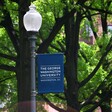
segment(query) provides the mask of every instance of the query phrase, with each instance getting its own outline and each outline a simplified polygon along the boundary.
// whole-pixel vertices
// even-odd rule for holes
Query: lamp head
[[[41,26],[42,22],[42,18],[40,14],[38,14],[40,13],[36,11],[36,9],[35,5],[31,4],[29,7],[29,11],[27,12],[26,13],[23,18],[23,23],[26,30],[29,31],[38,32]]]

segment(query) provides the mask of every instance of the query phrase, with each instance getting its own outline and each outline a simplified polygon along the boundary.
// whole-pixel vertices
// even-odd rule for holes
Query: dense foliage
[[[43,19],[42,27],[38,34],[37,43],[37,53],[56,53],[60,52],[64,53],[65,61],[65,92],[60,94],[46,94],[41,96],[37,95],[38,102],[45,101],[54,108],[60,111],[64,111],[66,109],[70,112],[80,112],[78,111],[87,112],[91,112],[99,106],[100,106],[103,112],[111,112],[110,107],[111,100],[112,96],[112,29],[108,30],[108,26],[112,24],[112,18],[111,20],[112,12],[112,0],[93,0],[91,1],[85,0],[36,0],[33,3],[36,5],[37,9],[41,14]],[[30,101],[30,92],[30,83],[29,60],[29,44],[27,38],[27,33],[24,29],[22,19],[30,4],[30,0],[26,2],[23,0],[2,0],[0,3],[0,66],[0,100],[5,103],[6,108],[10,108],[9,111],[13,112],[13,107],[17,110],[16,106],[17,102]],[[95,42],[91,44],[87,44],[87,41],[90,41],[86,30],[85,25],[88,25],[92,29],[94,36]],[[59,104],[63,104],[62,108],[63,109],[59,108]],[[43,109],[40,105],[39,111]],[[81,37],[83,41],[79,41]],[[99,32],[99,28],[102,29]]]

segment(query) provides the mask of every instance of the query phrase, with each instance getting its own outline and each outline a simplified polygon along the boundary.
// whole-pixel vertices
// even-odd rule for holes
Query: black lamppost
[[[29,35],[28,40],[29,38],[30,45],[31,61],[31,112],[36,112],[36,82],[35,78],[36,80],[35,75],[35,55],[36,57],[35,49],[36,45],[35,47],[36,39],[36,34],[39,30],[41,26],[42,22],[42,18],[40,14],[36,11],[36,7],[34,5],[30,5],[29,7],[29,11],[27,12],[26,13],[23,18],[23,21],[25,29],[28,31]]]

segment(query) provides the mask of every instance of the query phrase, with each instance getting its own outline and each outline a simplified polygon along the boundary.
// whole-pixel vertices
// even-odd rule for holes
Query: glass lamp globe
[[[36,9],[35,5],[31,4],[29,7],[29,11],[27,12],[26,13],[23,18],[23,23],[26,30],[29,31],[38,32],[41,26],[42,22],[42,18],[40,14],[38,14],[40,13],[36,11]]]

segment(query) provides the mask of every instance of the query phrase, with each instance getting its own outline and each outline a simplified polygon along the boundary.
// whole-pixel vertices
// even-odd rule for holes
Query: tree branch
[[[46,52],[50,44],[57,34],[66,21],[71,17],[75,15],[73,14],[77,11],[76,8],[73,8],[72,10],[62,17],[61,18],[57,18],[52,30],[47,39],[43,41],[43,42],[39,47],[37,51],[38,53],[42,53]],[[77,0],[79,1],[75,4],[78,5],[79,4],[80,5],[84,4],[87,0]]]
[[[3,10],[4,16],[5,16],[3,22],[2,20],[1,24],[6,30],[10,38],[15,49],[18,54],[19,54],[19,40],[17,35],[13,27],[12,21],[9,13],[7,10]]]
[[[9,55],[0,53],[0,57],[1,57],[14,61],[16,61],[16,57],[10,56]]]
[[[16,75],[12,75],[14,76],[10,76],[0,80],[0,84],[1,83],[5,81],[10,79],[15,78]]]
[[[12,66],[9,66],[4,64],[0,64],[0,69],[8,71],[16,72],[16,68]]]
[[[46,52],[50,44],[57,34],[66,21],[70,18],[69,17],[73,16],[76,11],[75,7],[72,11],[71,9],[71,12],[68,13],[62,17],[57,19],[57,20],[54,25],[52,30],[47,39],[43,41],[43,42],[39,47],[37,52],[39,53],[43,53]]]
[[[86,62],[88,62],[88,59],[85,54],[81,49],[80,52],[80,53],[82,57],[85,61]]]
[[[57,34],[58,32],[61,28],[65,21],[64,17],[63,17],[59,19],[55,24],[52,30],[47,39],[43,41],[43,42],[39,47],[37,52],[39,53],[43,53],[46,52],[50,44]]]
[[[112,48],[112,38],[111,38],[109,43],[108,44],[104,53],[100,59],[97,65],[90,75],[80,83],[80,87],[84,86],[87,82],[88,84],[88,82],[95,74],[100,67],[104,59],[111,50]]]
[[[13,2],[19,3],[19,0],[10,0]]]
[[[66,100],[66,98],[59,95],[60,94],[55,94],[56,97],[61,99],[62,100]]]
[[[57,41],[57,42],[61,48],[62,52],[65,52],[66,50],[63,44],[59,41]]]
[[[54,45],[52,43],[50,46],[59,52],[62,52],[62,50]]]
[[[92,107],[86,111],[84,112],[93,112],[93,110],[94,110],[99,106],[105,101],[107,101],[107,99],[112,97],[112,91],[109,91],[108,93],[104,95],[102,99],[94,105],[92,106],[94,107]],[[112,89],[112,88],[111,87],[111,89]]]
[[[86,102],[82,104],[81,107],[82,108],[87,105],[88,105],[91,100],[98,94],[99,90],[100,90],[105,86],[103,85],[107,85],[105,84],[107,81],[105,83],[105,80],[108,80],[112,74],[112,69],[109,74],[107,76],[103,81],[93,93],[94,94],[90,95],[90,97],[85,101]]]
[[[84,5],[80,5],[86,9],[97,11],[101,12],[102,13],[112,14],[112,11],[109,11],[101,9],[96,8],[89,6],[82,4]]]

